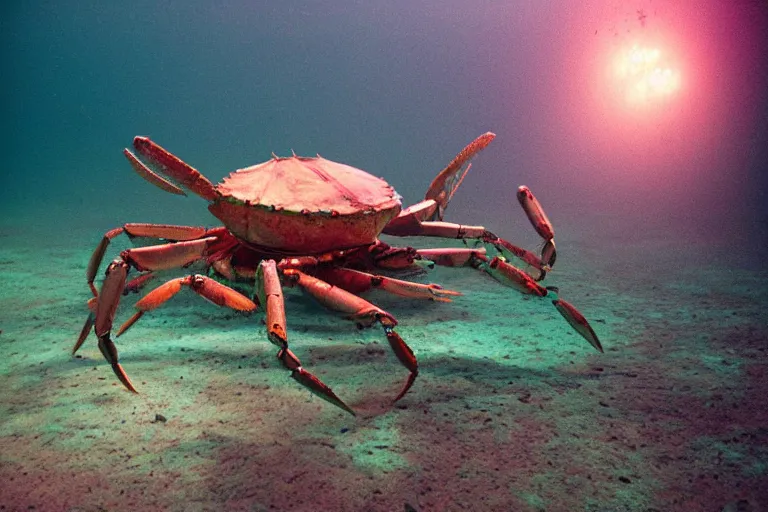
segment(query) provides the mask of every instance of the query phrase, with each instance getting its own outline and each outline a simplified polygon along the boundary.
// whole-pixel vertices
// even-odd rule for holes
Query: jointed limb
[[[112,239],[124,233],[131,237],[144,237],[180,241],[194,240],[203,237],[208,230],[202,227],[139,223],[129,223],[106,232],[94,251],[89,261],[86,272],[87,282],[94,296],[99,295],[93,284],[104,255]]]
[[[346,314],[361,327],[368,327],[377,322],[381,324],[392,349],[399,360],[410,372],[408,379],[394,401],[398,400],[404,396],[412,385],[418,374],[418,363],[414,354],[410,348],[394,330],[397,322],[393,316],[371,303],[339,287],[330,285],[326,282],[295,269],[285,269],[284,274],[287,281],[300,286],[322,304],[329,308]]]
[[[337,267],[330,267],[315,272],[316,276],[333,285],[342,288],[350,293],[357,294],[376,288],[403,297],[425,299],[443,302],[450,302],[452,296],[460,296],[460,292],[444,289],[438,284],[424,284],[411,282],[380,275],[376,275],[356,270]]]
[[[217,305],[230,308],[237,311],[248,312],[254,311],[257,307],[255,303],[235,290],[208,277],[196,274],[170,280],[149,292],[141,299],[134,306],[138,311],[120,327],[116,337],[120,336],[126,331],[146,312],[155,309],[167,301],[179,292],[183,286],[187,286],[200,296]]]
[[[266,322],[269,340],[279,348],[277,357],[286,369],[291,370],[291,377],[316,395],[332,404],[337,406],[354,416],[355,412],[342,401],[330,388],[314,375],[303,368],[299,359],[288,348],[286,319],[283,294],[277,269],[274,260],[265,260],[260,263],[256,278],[256,288],[259,299],[266,312]]]

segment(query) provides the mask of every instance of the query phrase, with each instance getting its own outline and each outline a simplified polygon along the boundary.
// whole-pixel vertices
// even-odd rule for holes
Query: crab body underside
[[[201,262],[207,272],[170,279],[145,294],[135,305],[136,311],[115,334],[119,337],[145,313],[155,309],[186,287],[217,305],[249,313],[261,306],[266,314],[267,338],[278,347],[277,358],[298,382],[322,398],[354,415],[353,411],[330,388],[302,366],[298,358],[289,350],[283,287],[299,287],[329,309],[339,311],[362,328],[380,324],[396,357],[410,373],[395,402],[406,394],[418,375],[418,362],[412,350],[395,330],[397,322],[394,316],[358,295],[374,288],[407,298],[449,302],[461,293],[433,284],[416,283],[392,277],[395,272],[420,270],[433,265],[475,268],[524,294],[549,298],[568,323],[600,352],[603,348],[585,317],[569,303],[557,297],[557,288],[539,285],[555,261],[554,228],[528,187],[519,187],[517,197],[526,214],[545,244],[538,255],[503,240],[483,227],[442,222],[445,209],[471,166],[470,160],[496,137],[489,132],[469,143],[433,181],[422,201],[402,211],[400,197],[388,183],[356,168],[321,158],[275,157],[267,162],[236,171],[215,186],[191,166],[145,137],[135,137],[133,146],[141,159],[127,149],[123,152],[139,175],[168,192],[185,195],[184,188],[209,201],[209,209],[224,225],[216,228],[130,223],[107,232],[93,253],[87,269],[87,281],[94,297],[89,302],[90,312],[72,353],[78,350],[92,329],[96,334],[100,350],[126,388],[137,391],[120,364],[111,333],[120,298],[131,291],[139,291],[162,270],[183,268]],[[430,236],[463,240],[468,247],[428,249],[389,246],[378,239],[381,233],[397,236]],[[124,250],[108,267],[100,290],[93,284],[111,239],[125,232],[128,236],[154,239],[156,244]],[[256,289],[250,297],[237,290]],[[132,268],[141,273],[129,281]]]

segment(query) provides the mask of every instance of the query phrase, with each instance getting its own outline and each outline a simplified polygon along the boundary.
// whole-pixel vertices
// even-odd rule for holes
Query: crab
[[[129,391],[138,392],[120,363],[112,335],[113,322],[122,296],[143,289],[160,271],[198,266],[205,270],[170,279],[151,290],[135,303],[135,313],[118,329],[117,338],[146,313],[156,309],[186,287],[214,304],[247,313],[263,308],[268,340],[277,347],[277,358],[297,382],[321,398],[351,414],[356,413],[321,380],[303,367],[297,356],[289,349],[283,288],[299,287],[329,309],[341,312],[361,328],[380,325],[394,354],[409,373],[394,402],[406,395],[418,375],[418,363],[413,351],[397,332],[395,317],[359,295],[375,288],[407,298],[449,302],[461,292],[396,278],[406,271],[423,271],[434,266],[471,267],[524,294],[548,298],[572,327],[601,353],[602,345],[586,319],[573,305],[558,297],[558,288],[539,285],[556,260],[554,230],[542,207],[527,187],[521,186],[516,194],[529,220],[544,241],[540,254],[522,249],[480,227],[443,222],[446,207],[471,167],[470,160],[496,137],[491,131],[474,139],[435,177],[422,201],[402,210],[401,198],[387,182],[356,168],[319,157],[274,156],[267,162],[237,170],[216,186],[186,163],[146,137],[136,136],[132,144],[139,157],[127,148],[124,153],[134,170],[147,181],[172,194],[186,195],[184,188],[209,202],[208,210],[224,224],[213,228],[156,224],[128,223],[106,232],[87,265],[87,282],[93,296],[88,303],[90,311],[74,347],[73,355],[94,330],[100,350],[119,380]],[[429,236],[463,240],[464,247],[420,249],[390,246],[379,239],[382,233],[395,236]],[[155,243],[122,251],[107,267],[100,290],[94,282],[111,240],[122,234],[151,240]],[[140,273],[128,281],[131,269]]]

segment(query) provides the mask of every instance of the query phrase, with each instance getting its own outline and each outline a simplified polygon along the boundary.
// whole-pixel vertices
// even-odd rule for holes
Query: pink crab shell
[[[401,211],[400,197],[388,183],[359,169],[319,157],[310,158],[293,156],[285,158],[276,157],[266,162],[233,172],[216,187],[221,196],[208,207],[212,214],[221,220],[235,236],[253,245],[289,254],[313,254],[374,243],[385,225]]]

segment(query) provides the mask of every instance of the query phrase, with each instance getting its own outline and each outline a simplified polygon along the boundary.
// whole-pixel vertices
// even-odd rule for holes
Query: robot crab
[[[481,135],[464,148],[432,182],[423,201],[402,210],[400,197],[386,181],[350,166],[319,157],[276,157],[264,163],[236,170],[216,186],[190,166],[148,138],[136,137],[132,143],[136,154],[127,149],[123,152],[138,175],[167,192],[186,196],[184,188],[209,202],[208,210],[224,224],[215,228],[154,224],[129,223],[106,232],[87,266],[87,281],[93,295],[89,302],[90,313],[72,352],[76,352],[93,329],[97,337],[99,349],[122,384],[130,391],[137,391],[119,362],[112,334],[114,318],[122,295],[143,288],[159,271],[182,268],[201,262],[207,272],[172,279],[147,292],[135,305],[136,312],[117,331],[119,337],[144,314],[159,307],[186,286],[210,302],[235,310],[250,312],[261,306],[266,313],[267,338],[278,347],[277,358],[297,382],[328,402],[355,414],[325,383],[304,368],[288,346],[283,287],[299,287],[328,308],[342,313],[362,327],[380,324],[394,354],[410,374],[394,402],[405,396],[418,375],[418,362],[410,347],[396,331],[395,317],[359,295],[374,288],[408,298],[447,302],[461,293],[433,284],[423,284],[391,277],[394,272],[408,270],[426,263],[452,267],[472,267],[525,294],[548,298],[571,326],[595,348],[602,352],[600,341],[584,316],[569,303],[557,297],[557,288],[539,285],[556,260],[553,228],[539,203],[527,187],[519,187],[517,196],[524,211],[544,242],[540,255],[518,247],[479,226],[462,225],[443,221],[445,209],[471,166],[470,160],[496,137],[491,132]],[[396,236],[430,236],[475,242],[473,247],[424,249],[391,246],[378,239],[381,233]],[[108,267],[100,290],[93,284],[111,240],[121,234],[157,240],[157,244],[124,250]],[[243,283],[255,290],[250,297],[238,291]],[[133,268],[140,274],[129,281],[127,276]],[[525,270],[511,264],[517,261]]]

